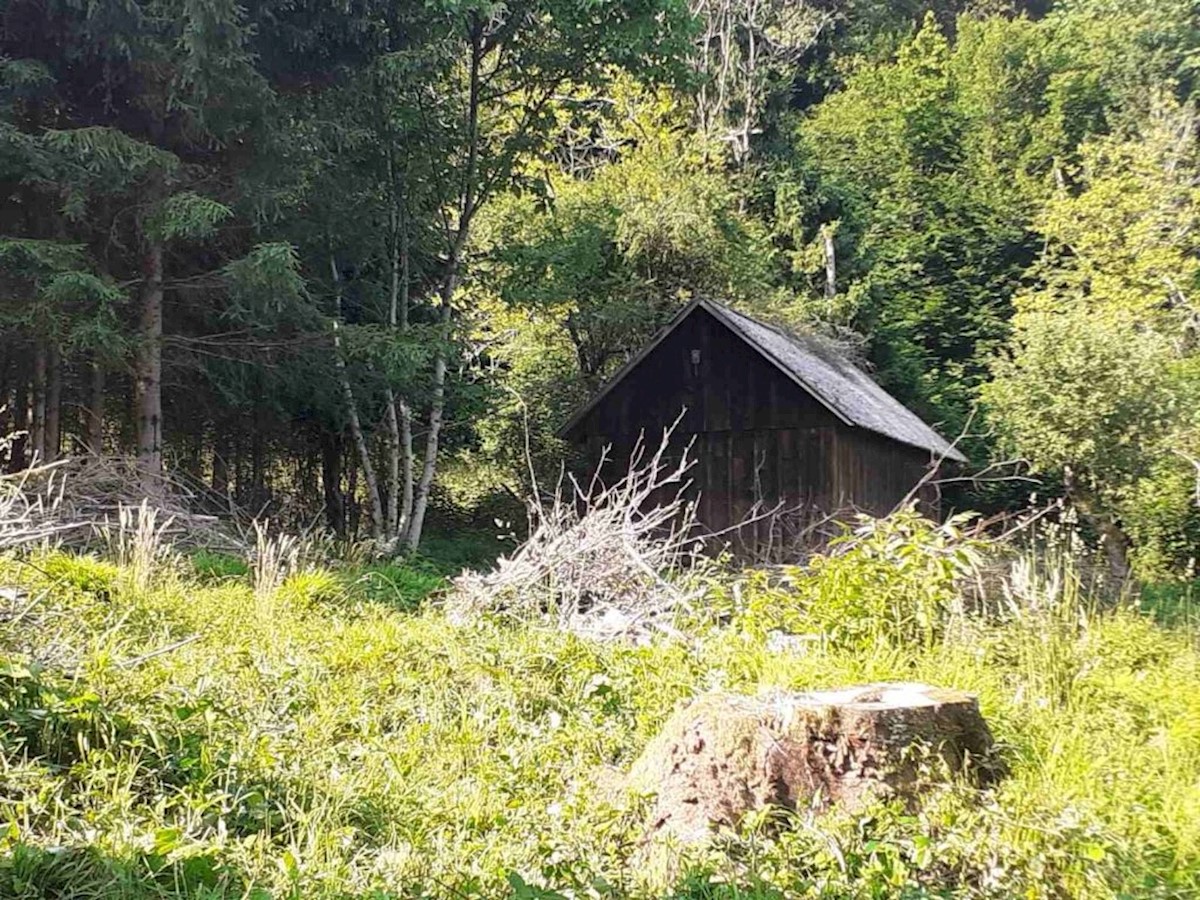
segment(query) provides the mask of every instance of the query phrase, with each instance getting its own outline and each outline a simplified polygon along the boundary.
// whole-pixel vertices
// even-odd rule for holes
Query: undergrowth
[[[101,559],[48,551],[0,561],[0,565],[0,897],[451,897],[772,898],[781,897],[1190,897],[1200,892],[1200,658],[1191,628],[1142,613],[1135,601],[1099,605],[1067,571],[1028,559],[989,614],[971,611],[958,588],[972,548],[927,523],[901,519],[869,530],[856,548],[783,577],[731,576],[710,586],[710,615],[697,617],[684,636],[640,646],[594,642],[545,627],[488,621],[456,627],[422,597],[442,584],[436,564],[292,571],[269,595],[256,595],[249,570],[221,560],[161,561],[151,578]],[[976,692],[1009,768],[1008,778],[984,792],[956,782],[931,793],[918,808],[880,806],[865,814],[819,818],[768,810],[705,850],[683,855],[671,882],[650,882],[638,859],[644,801],[612,787],[678,702],[704,690],[804,689],[886,679],[919,680]],[[772,631],[821,633],[793,653],[769,650]]]

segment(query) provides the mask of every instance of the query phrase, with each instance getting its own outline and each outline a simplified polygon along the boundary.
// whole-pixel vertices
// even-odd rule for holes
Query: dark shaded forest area
[[[691,297],[714,297],[791,328],[820,330],[844,343],[888,390],[964,446],[976,470],[1014,459],[1003,471],[1039,478],[1038,495],[1066,497],[1093,531],[1149,575],[1187,568],[1200,544],[1200,264],[1196,92],[1200,23],[1194,0],[1065,0],[1051,3],[732,0],[518,0],[496,3],[287,0],[4,0],[0,5],[0,399],[7,469],[81,452],[136,454],[149,480],[165,469],[206,486],[210,502],[415,549],[430,523],[485,522],[527,483],[525,428],[535,465],[554,471],[565,450],[553,433],[573,408]],[[991,510],[1026,506],[1031,484],[1001,479],[959,491],[955,504]]]

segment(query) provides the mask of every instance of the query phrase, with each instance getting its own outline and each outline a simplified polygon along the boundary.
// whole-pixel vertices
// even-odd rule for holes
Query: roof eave
[[[579,408],[567,421],[556,430],[556,436],[562,439],[568,439],[570,434],[629,373],[644,359],[659,346],[692,311],[705,302],[698,298],[691,301],[674,315],[644,347],[631,357],[616,371],[593,397]]]

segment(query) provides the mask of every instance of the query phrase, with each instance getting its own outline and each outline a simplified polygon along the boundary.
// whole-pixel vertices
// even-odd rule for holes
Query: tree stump
[[[923,786],[951,772],[989,780],[997,772],[990,733],[973,695],[914,683],[879,683],[833,690],[755,698],[725,694],[703,695],[672,716],[632,768],[626,785],[635,792],[655,794],[646,837],[669,836],[685,844],[704,841],[715,825],[736,826],[745,813],[767,806],[825,809],[832,805],[861,805],[872,797],[917,796]]]

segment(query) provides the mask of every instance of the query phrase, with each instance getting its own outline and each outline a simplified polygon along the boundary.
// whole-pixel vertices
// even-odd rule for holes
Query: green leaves
[[[984,388],[984,397],[1010,448],[1042,470],[1067,476],[1096,514],[1118,517],[1148,545],[1182,547],[1200,512],[1193,502],[1194,398],[1200,390],[1200,369],[1195,365],[1197,312],[1190,299],[1200,282],[1200,260],[1185,236],[1200,226],[1200,190],[1195,186],[1200,164],[1193,141],[1178,139],[1194,127],[1195,112],[1166,104],[1135,138],[1099,137],[1081,147],[1081,165],[1073,174],[1079,189],[1058,191],[1039,218],[1049,246],[1033,272],[1042,283],[1017,297],[1011,352],[998,356],[991,367],[996,380]]]
[[[113,308],[124,300],[124,292],[92,270],[83,246],[47,240],[0,238],[0,265],[7,272],[24,280],[27,289],[9,309],[0,308],[0,316],[43,334],[51,334],[76,346],[117,345],[119,327]]]
[[[17,272],[29,277],[79,266],[85,258],[82,245],[49,240],[22,238],[0,237],[0,262],[9,272]]]
[[[1005,338],[1010,298],[1033,251],[1032,220],[1046,151],[1034,139],[1042,101],[1039,91],[1057,63],[1045,53],[1046,35],[1028,20],[962,19],[953,45],[931,17],[892,61],[864,64],[850,74],[845,89],[822,102],[797,130],[797,155],[808,196],[788,197],[790,209],[806,201],[805,218],[787,225],[814,290],[823,287],[825,256],[814,232],[836,220],[837,298],[812,302],[814,310],[868,334],[881,380],[898,395],[954,430],[967,418],[972,392],[987,375],[982,360],[987,347]],[[802,253],[813,241],[817,252]]]
[[[966,535],[966,527],[975,514],[961,514],[939,525],[921,515],[913,503],[883,519],[862,516],[854,528],[847,527],[825,553],[814,555],[804,567],[788,567],[781,582],[776,584],[766,572],[750,572],[743,587],[748,598],[738,626],[760,637],[778,628],[787,633],[815,635],[822,643],[876,653],[909,645],[933,649],[962,602],[962,586],[976,576],[983,559],[984,543]]]
[[[0,100],[13,100],[37,95],[53,83],[53,77],[45,64],[39,60],[29,59],[0,59]]]
[[[1002,424],[1013,449],[1044,471],[1061,472],[1064,466],[1076,467],[1096,491],[1113,494],[1137,479],[1159,452],[1169,428],[1174,405],[1166,375],[1171,346],[1160,336],[1139,328],[1133,315],[1099,317],[1065,297],[1059,312],[1031,311],[1017,315],[1012,355],[1001,355],[992,366],[997,380],[984,387],[984,395],[995,417]]]
[[[118,303],[125,299],[124,295],[117,287],[88,271],[73,270],[57,273],[47,279],[40,292],[44,299],[54,305],[63,306],[70,304],[94,304],[99,306]]]

